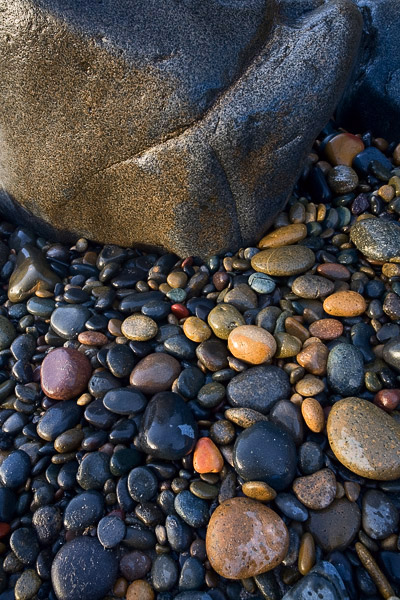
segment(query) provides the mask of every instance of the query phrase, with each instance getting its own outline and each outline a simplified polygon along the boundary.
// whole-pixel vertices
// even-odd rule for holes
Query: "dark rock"
[[[131,470],[128,477],[128,489],[131,496],[136,502],[149,502],[155,495],[158,488],[158,481],[151,469],[144,467],[138,467]]]
[[[109,467],[110,458],[105,453],[99,452],[92,452],[85,455],[80,464],[76,478],[79,485],[86,490],[97,489],[101,489],[107,480],[111,475]]]
[[[400,585],[400,552],[395,552],[383,551],[380,553],[380,557],[384,566],[386,572],[390,578],[396,585]]]
[[[362,525],[365,532],[371,538],[377,540],[384,539],[397,531],[399,519],[399,514],[398,510],[388,496],[381,491],[377,490],[367,490],[363,497],[362,508]]]
[[[121,542],[125,535],[126,530],[125,523],[118,517],[114,515],[110,515],[102,518],[99,523],[97,529],[97,534],[98,538],[102,545],[106,548],[112,548],[116,546]]]
[[[130,581],[144,578],[151,568],[151,560],[145,553],[138,551],[132,551],[124,554],[120,561],[120,568],[122,575]]]
[[[179,582],[179,590],[195,590],[201,587],[204,582],[204,578],[205,570],[202,564],[198,559],[193,557],[189,557],[184,563],[180,573]]]
[[[58,600],[95,600],[101,600],[113,586],[117,574],[118,562],[114,552],[104,549],[96,539],[85,536],[77,538],[62,546],[56,555],[52,564],[51,575],[52,584]]]
[[[188,549],[192,540],[192,531],[189,525],[182,520],[178,515],[168,515],[165,522],[166,533],[168,542],[174,552],[183,552]]]
[[[71,499],[66,507],[64,517],[64,527],[68,530],[76,531],[77,532],[97,523],[103,514],[104,506],[103,496],[97,491],[91,490],[78,495]]]
[[[17,450],[12,452],[5,458],[0,467],[0,482],[7,488],[17,488],[25,484],[29,476],[31,469],[31,463],[28,454],[21,450]]]
[[[99,398],[90,403],[87,407],[84,414],[86,421],[96,428],[108,430],[114,425],[118,418],[117,415],[107,409],[103,403],[103,399]]]
[[[24,565],[30,565],[34,563],[39,553],[39,543],[35,531],[29,527],[23,527],[15,530],[10,537],[10,547],[18,559]]]
[[[350,230],[350,238],[359,251],[368,258],[380,261],[400,260],[400,228],[397,222],[381,220],[375,217],[370,219],[364,219],[355,223]]]
[[[64,339],[69,340],[77,338],[78,334],[85,329],[85,323],[91,315],[90,311],[84,306],[71,305],[69,306],[60,306],[52,313],[50,321],[51,327],[57,335]]]
[[[227,396],[231,406],[238,407],[250,408],[267,415],[273,405],[279,400],[289,398],[291,394],[291,390],[288,375],[281,369],[275,366],[265,365],[249,368],[244,372],[232,378],[227,387]]]
[[[126,387],[122,388],[116,388],[109,391],[104,395],[103,402],[104,406],[110,411],[119,415],[133,415],[144,411],[147,403],[147,400],[141,392],[132,388]]]
[[[82,408],[76,404],[76,402],[72,400],[68,400],[56,404],[48,409],[40,419],[37,425],[37,432],[40,437],[47,441],[53,441],[62,433],[74,427],[79,423],[82,416]]]
[[[320,562],[288,592],[283,596],[282,600],[309,600],[309,598],[322,598],[332,600],[349,600],[349,598],[344,583],[335,567],[328,562]]]
[[[151,578],[153,587],[157,592],[161,592],[171,590],[178,580],[178,571],[177,564],[170,555],[166,554],[159,556],[154,560],[151,573]]]
[[[274,501],[276,505],[283,514],[294,521],[305,522],[308,517],[308,511],[305,507],[293,494],[287,493],[280,493],[275,499]]]
[[[359,349],[350,344],[344,343],[339,343],[331,350],[328,356],[327,367],[327,375],[328,385],[337,393],[343,396],[351,396],[356,395],[361,390],[364,380],[364,375],[363,356]]]
[[[228,247],[248,245],[260,236],[287,199],[303,158],[323,124],[328,120],[343,89],[360,41],[361,17],[351,0],[336,1],[321,5],[313,2],[309,13],[297,3],[282,8],[261,0],[232,5],[211,0],[198,4],[162,3],[154,20],[154,5],[143,1],[107,4],[73,2],[68,6],[49,0],[42,3],[17,1],[6,5],[2,15],[4,33],[14,40],[12,46],[5,41],[0,46],[0,75],[3,85],[0,125],[5,137],[0,149],[3,159],[0,176],[3,182],[2,207],[10,218],[39,227],[44,234],[59,232],[58,239],[68,239],[65,230],[104,242],[127,246],[137,243],[167,247],[182,255],[205,255]],[[24,69],[23,86],[8,76]],[[27,152],[25,131],[31,131]],[[23,26],[29,17],[33,28]],[[39,67],[47,60],[45,72]],[[154,226],[161,218],[163,227]],[[27,55],[26,48],[35,49]]]
[[[361,513],[356,503],[348,501],[347,498],[335,499],[332,504],[327,508],[316,511],[311,510],[308,525],[308,529],[313,536],[316,542],[325,552],[329,552],[333,550],[344,550],[354,539],[360,527],[361,517]]]
[[[59,510],[53,506],[42,506],[35,511],[33,515],[32,522],[34,528],[37,536],[41,544],[47,545],[55,541],[62,527],[62,519]]]
[[[174,507],[179,516],[189,525],[194,528],[203,527],[208,523],[209,517],[209,510],[207,502],[197,497],[188,490],[184,490],[175,497]]]

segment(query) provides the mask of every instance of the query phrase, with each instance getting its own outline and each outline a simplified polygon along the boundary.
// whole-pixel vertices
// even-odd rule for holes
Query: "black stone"
[[[65,431],[74,427],[80,422],[83,413],[83,409],[77,405],[75,400],[69,400],[56,403],[48,409],[40,419],[37,425],[37,432],[39,436],[47,441],[54,441],[56,437]]]
[[[151,469],[144,467],[138,467],[131,470],[128,477],[128,489],[131,496],[136,502],[146,502],[152,499],[156,494],[158,487],[158,481]]]
[[[350,344],[344,343],[339,343],[331,350],[328,356],[327,367],[327,378],[328,384],[332,390],[344,397],[357,395],[360,391],[363,385],[364,379],[364,367],[362,354],[358,348]]]
[[[61,306],[52,313],[50,321],[51,326],[55,333],[62,338],[68,340],[75,339],[80,332],[84,331],[85,327],[85,322],[91,317],[91,312],[86,307],[73,305],[67,306]]]
[[[126,415],[137,414],[143,411],[147,404],[147,398],[139,390],[128,387],[116,388],[107,392],[103,399],[103,403],[106,408],[113,413],[120,415]]]
[[[105,483],[111,476],[109,465],[110,459],[105,453],[98,452],[87,453],[80,464],[76,478],[78,484],[85,490],[98,489],[102,489]]]
[[[126,528],[124,522],[118,517],[114,515],[110,515],[102,518],[98,524],[97,529],[97,535],[100,542],[105,548],[113,548],[119,544],[124,537],[126,532]]]
[[[23,565],[32,565],[36,559],[39,552],[39,543],[35,531],[29,527],[23,527],[15,530],[10,537],[10,546],[13,552]]]
[[[186,489],[175,496],[174,506],[177,513],[187,524],[194,528],[204,527],[208,522],[210,516],[208,504],[205,500],[199,498]]]
[[[87,422],[93,426],[99,429],[104,429],[108,430],[114,425],[118,418],[116,414],[107,409],[103,403],[103,399],[99,398],[90,403],[85,410],[84,416]]]
[[[0,466],[0,482],[7,488],[17,488],[25,484],[30,474],[31,468],[31,462],[29,456],[23,450],[17,450],[10,453],[4,460]],[[7,498],[6,494],[3,498]]]
[[[104,505],[103,497],[99,492],[92,490],[77,495],[71,499],[65,509],[64,518],[64,526],[67,530],[71,530],[77,532],[96,524],[103,515]]]
[[[153,588],[158,592],[162,592],[171,590],[177,582],[178,578],[178,569],[177,564],[169,554],[159,555],[154,561],[151,572],[151,579]]]
[[[131,349],[126,344],[117,344],[108,350],[106,358],[107,365],[113,375],[118,378],[128,377],[135,364],[135,357]]]
[[[248,369],[242,373],[232,378],[227,387],[227,396],[230,403],[233,407],[237,407],[250,408],[266,415],[278,400],[290,398],[291,393],[291,389],[288,376],[284,370],[275,366],[266,365],[254,367]]]

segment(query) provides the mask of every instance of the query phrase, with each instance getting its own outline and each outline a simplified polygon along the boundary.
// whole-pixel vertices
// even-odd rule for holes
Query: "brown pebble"
[[[92,373],[92,368],[89,360],[84,354],[75,349],[60,347],[49,352],[44,359],[41,368],[41,386],[44,393],[50,398],[58,400],[67,400],[78,396],[85,390]]]
[[[344,488],[347,499],[352,502],[356,502],[359,496],[361,489],[359,484],[355,482],[348,481],[344,482]]]
[[[395,196],[395,192],[394,188],[390,185],[383,185],[378,189],[378,193],[379,197],[383,199],[387,203],[391,201]]]
[[[108,325],[108,330],[110,334],[116,337],[121,336],[122,334],[121,330],[122,320],[116,319],[114,318],[109,320]]]
[[[364,150],[364,144],[362,140],[356,136],[348,133],[340,133],[329,140],[325,145],[324,152],[330,163],[335,166],[340,165],[351,167],[354,157]]]
[[[129,586],[126,593],[126,600],[154,600],[155,597],[154,592],[150,585],[147,581],[138,579],[138,580],[132,582]]]
[[[118,598],[124,598],[128,587],[128,583],[126,579],[122,577],[119,577],[115,582],[113,589],[113,595]]]
[[[170,287],[174,289],[179,288],[183,288],[186,286],[188,279],[187,274],[182,271],[172,271],[167,277],[167,283]]]
[[[344,265],[337,263],[325,263],[317,266],[317,273],[324,276],[334,280],[348,281],[351,276],[349,269]]]
[[[394,592],[389,582],[367,548],[359,542],[356,542],[355,547],[359,559],[364,567],[368,572],[371,578],[377,587],[379,592],[385,600],[388,600],[392,596],[394,596]]]
[[[106,335],[100,332],[92,331],[83,331],[78,336],[78,340],[81,344],[86,345],[98,346],[102,346],[108,343],[108,339]]]
[[[327,296],[333,293],[334,289],[334,284],[330,279],[318,275],[306,274],[298,277],[293,281],[292,288],[292,292],[298,296],[305,299],[315,299]]]
[[[231,408],[226,410],[224,414],[225,418],[235,424],[243,428],[247,428],[251,426],[260,421],[267,421],[268,417],[259,412],[252,409],[241,407],[243,408]]]
[[[75,428],[66,431],[59,435],[54,441],[54,448],[57,452],[62,453],[66,453],[76,449],[79,447],[84,437],[83,430]]]
[[[316,553],[315,552],[315,544],[313,536],[309,533],[304,533],[301,539],[299,551],[298,562],[298,570],[303,576],[307,574],[315,564]]]
[[[304,239],[307,235],[307,229],[305,225],[300,223],[298,224],[292,224],[276,229],[262,238],[257,247],[261,249],[273,248],[295,244]]]
[[[315,256],[314,252],[305,246],[297,245],[291,245],[263,250],[255,255],[251,260],[251,266],[255,271],[265,273],[274,276],[288,276],[300,274],[305,272],[313,266],[315,262]]]
[[[274,337],[267,331],[261,327],[253,325],[242,325],[232,330],[228,338],[228,350],[238,359],[250,364],[257,365],[262,364],[270,360],[275,354],[277,347]]]
[[[303,418],[308,428],[315,433],[319,433],[323,431],[325,424],[325,418],[323,409],[320,403],[316,399],[311,397],[306,397],[301,405],[301,410]]]
[[[326,375],[326,368],[329,352],[328,348],[322,342],[314,342],[307,345],[302,351],[297,354],[296,359],[299,365],[305,369],[310,373],[314,375]]]
[[[147,355],[135,366],[130,376],[130,384],[146,394],[155,394],[162,391],[168,390],[171,386],[174,380],[179,376],[181,369],[179,361],[173,357],[165,353],[160,352]]]
[[[276,491],[270,486],[267,483],[259,481],[247,481],[242,486],[242,491],[247,497],[252,498],[261,502],[269,502],[275,499],[277,495]]]
[[[333,316],[346,317],[355,317],[364,313],[366,309],[366,302],[362,295],[357,292],[351,291],[343,291],[341,292],[337,292],[327,297],[323,303],[323,307],[326,313]]]
[[[373,401],[378,407],[384,410],[389,413],[395,410],[399,406],[400,402],[400,389],[382,389],[376,393]]]
[[[285,329],[287,333],[298,338],[302,342],[303,342],[310,337],[310,334],[306,327],[295,318],[293,317],[287,317],[285,321]]]
[[[344,487],[340,482],[336,482],[336,493],[335,498],[340,499],[338,498],[342,498],[345,496],[345,492]]]
[[[308,397],[316,395],[323,391],[325,388],[324,382],[320,379],[313,375],[307,374],[304,378],[297,383],[295,387],[296,392],[300,394],[305,397]]]
[[[309,331],[311,335],[325,341],[333,340],[341,336],[343,332],[343,324],[339,320],[331,318],[326,318],[315,321],[309,325]]]
[[[327,508],[335,499],[336,491],[336,479],[334,474],[330,469],[326,468],[307,476],[303,476],[295,479],[293,483],[293,490],[298,500],[304,504],[308,509],[319,510]]]
[[[296,356],[301,348],[301,341],[296,337],[287,333],[283,332],[279,332],[275,334],[275,337],[277,348],[275,355],[275,358],[290,358]]]
[[[185,321],[183,325],[183,330],[187,338],[197,343],[200,343],[206,340],[210,337],[212,333],[210,328],[205,321],[195,316],[189,316]]]

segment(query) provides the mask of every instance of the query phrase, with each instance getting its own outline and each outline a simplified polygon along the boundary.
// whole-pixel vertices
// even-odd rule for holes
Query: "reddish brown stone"
[[[336,492],[336,481],[334,473],[330,469],[326,468],[316,472],[308,476],[300,477],[294,480],[293,485],[293,490],[297,498],[308,508],[315,510],[320,510],[326,508],[332,503],[335,498]]]
[[[78,336],[78,340],[81,344],[85,345],[102,346],[108,343],[108,339],[106,335],[100,332],[92,331],[83,331]]]
[[[326,341],[335,339],[341,336],[343,332],[343,324],[339,320],[331,318],[326,318],[315,321],[309,325],[309,330],[311,335],[320,339]]]
[[[177,378],[181,370],[179,362],[173,357],[165,353],[153,353],[142,359],[135,367],[130,376],[130,383],[144,393],[152,395],[170,389],[174,380]]]
[[[383,389],[376,393],[374,400],[374,404],[381,408],[387,412],[391,412],[397,408],[400,402],[400,389]]]
[[[44,359],[41,368],[41,386],[44,393],[50,398],[58,400],[67,400],[79,396],[86,388],[92,373],[91,363],[84,354],[72,348],[66,348],[62,347],[51,351]]]

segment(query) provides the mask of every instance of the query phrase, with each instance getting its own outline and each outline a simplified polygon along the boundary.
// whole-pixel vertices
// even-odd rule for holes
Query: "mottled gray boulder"
[[[371,130],[377,136],[384,136],[391,141],[399,141],[400,137],[400,51],[399,46],[400,12],[399,0],[355,0],[364,17],[364,27],[359,56],[342,101],[339,106],[337,114],[338,122],[342,125],[348,126],[353,131],[360,131]]]
[[[109,0],[0,0],[0,173],[2,210],[13,219],[35,225],[43,234],[65,239],[82,235],[95,240],[129,246],[134,244],[156,246],[183,254],[203,255],[254,243],[287,200],[303,160],[320,128],[328,120],[343,90],[358,47],[362,25],[360,13],[351,0]]]

